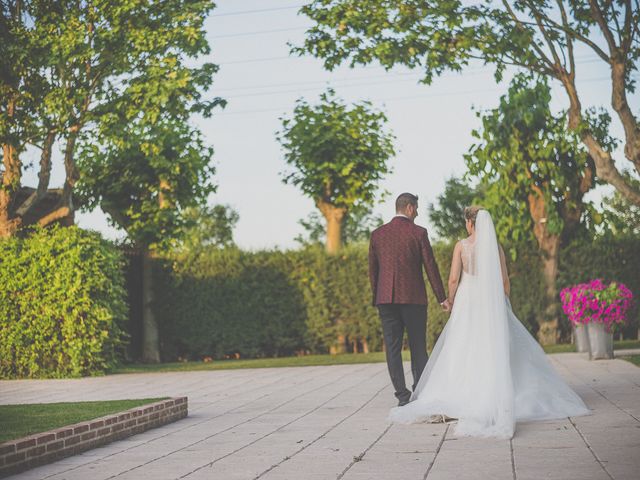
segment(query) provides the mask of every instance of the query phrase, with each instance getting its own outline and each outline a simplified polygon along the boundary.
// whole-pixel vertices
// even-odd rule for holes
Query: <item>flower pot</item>
[[[574,326],[574,339],[577,351],[581,353],[588,353],[590,349],[589,344],[589,339],[587,330],[587,326],[583,324],[579,324]]]
[[[589,357],[591,360],[598,359],[609,359],[613,358],[613,332],[606,332],[604,324],[590,322],[587,327],[590,349],[590,353]]]

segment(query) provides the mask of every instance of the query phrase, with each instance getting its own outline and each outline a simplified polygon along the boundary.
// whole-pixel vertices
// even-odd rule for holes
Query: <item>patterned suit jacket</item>
[[[386,304],[427,304],[427,299],[422,269],[424,265],[429,282],[439,303],[443,302],[446,298],[445,292],[439,270],[435,260],[433,252],[426,229],[415,224],[408,217],[396,216],[388,223],[381,226],[371,234],[369,250],[369,273],[373,297],[373,305]]]

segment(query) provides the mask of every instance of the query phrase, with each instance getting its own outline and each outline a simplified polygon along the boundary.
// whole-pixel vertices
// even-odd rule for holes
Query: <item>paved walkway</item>
[[[386,424],[385,418],[394,401],[385,364],[376,364],[178,373],[132,374],[74,380],[22,381],[0,381],[0,403],[46,402],[188,395],[191,414],[186,419],[10,478],[20,479],[83,480],[128,479],[312,480],[325,479],[363,480],[368,479],[522,479],[640,479],[640,368],[622,360],[588,362],[582,354],[561,354],[549,356],[556,368],[595,412],[590,416],[551,421],[519,424],[513,440],[455,438],[450,425],[430,424],[403,426]]]

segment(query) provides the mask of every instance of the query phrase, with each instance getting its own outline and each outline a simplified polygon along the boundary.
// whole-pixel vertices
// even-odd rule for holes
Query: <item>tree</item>
[[[195,251],[210,245],[221,248],[234,245],[233,236],[233,230],[239,220],[239,213],[227,205],[216,205],[214,206],[198,206],[186,208],[183,215],[187,224],[183,235],[182,246],[186,251]]]
[[[463,178],[452,177],[445,181],[445,189],[443,193],[437,197],[437,204],[429,204],[428,210],[430,220],[434,227],[436,233],[440,238],[448,240],[455,240],[463,238],[467,235],[463,214],[464,208],[476,203],[482,203],[479,199],[483,196],[479,189],[470,186],[468,181]]]
[[[144,0],[124,0],[107,2],[34,1],[17,0],[0,3],[0,141],[2,145],[3,187],[0,191],[0,236],[12,236],[47,193],[52,165],[52,151],[62,151],[65,173],[65,180],[56,208],[35,221],[43,226],[65,217],[74,217],[73,191],[82,174],[77,165],[77,153],[87,131],[98,129],[102,121],[113,122],[114,111],[122,115],[122,105],[129,101],[130,109],[138,109],[135,115],[121,116],[123,120],[143,118],[153,122],[169,91],[181,89],[205,112],[220,102],[218,98],[208,103],[201,98],[201,89],[209,85],[216,66],[209,62],[197,67],[185,67],[185,61],[210,52],[203,28],[204,17],[215,5],[209,1],[170,0],[161,2],[148,2]],[[41,149],[38,188],[23,202],[16,201],[21,185],[22,154],[28,147]]]
[[[100,205],[114,222],[126,230],[131,241],[144,250],[144,355],[146,360],[158,361],[157,331],[151,310],[150,253],[174,241],[183,221],[179,213],[186,206],[199,203],[212,188],[207,179],[213,172],[207,165],[212,152],[203,145],[199,133],[188,125],[189,115],[196,112],[209,115],[212,109],[223,102],[218,98],[208,101],[202,97],[218,67],[210,63],[193,67],[195,58],[210,51],[203,28],[205,16],[215,5],[209,1],[170,0],[161,2],[130,0],[106,2],[36,1],[16,0],[0,3],[0,35],[2,75],[0,79],[0,141],[3,146],[3,187],[0,193],[0,236],[12,236],[47,193],[54,149],[62,150],[65,173],[65,181],[55,208],[35,221],[41,225],[72,217],[78,200],[87,210]],[[17,202],[21,181],[22,160],[20,156],[28,147],[41,149],[39,186],[25,201]]]
[[[184,118],[173,118],[170,112],[166,111],[156,123],[136,122],[127,125],[123,122],[105,123],[94,143],[85,142],[79,167],[83,173],[77,196],[85,209],[91,210],[99,206],[108,215],[111,222],[126,231],[129,240],[142,254],[143,302],[143,361],[156,362],[160,360],[158,331],[153,310],[153,265],[156,252],[174,247],[179,241],[188,222],[183,213],[186,209],[203,204],[215,188],[211,180],[214,170],[210,163],[212,149],[203,144],[200,132],[188,126]]]
[[[85,210],[92,210],[99,207],[106,213],[112,223],[127,232],[128,240],[137,247],[146,250],[161,251],[170,249],[181,239],[188,220],[184,213],[187,209],[202,205],[210,193],[216,191],[211,178],[216,170],[210,165],[212,149],[204,144],[200,132],[191,128],[183,122],[169,118],[156,124],[130,125],[126,128],[102,131],[101,140],[83,145],[82,161],[78,164],[84,176],[78,185],[77,198]]]
[[[548,308],[545,316],[540,323],[539,339],[544,343],[556,343],[558,326],[558,305],[556,284],[560,247],[576,237],[591,206],[583,197],[595,186],[594,161],[575,133],[568,131],[564,114],[555,117],[549,109],[550,89],[544,80],[535,80],[523,74],[514,78],[506,95],[502,96],[496,109],[478,114],[482,122],[482,130],[473,132],[479,143],[472,146],[465,158],[470,175],[479,178],[484,188],[483,204],[492,211],[499,237],[512,245],[528,240],[532,231],[542,253]],[[610,118],[605,114],[598,116],[592,114],[590,122],[600,144],[613,149],[613,142],[606,134]]]
[[[382,225],[384,219],[379,215],[373,215],[370,208],[361,208],[354,208],[345,215],[341,232],[341,243],[344,245],[359,242],[368,241],[372,230]],[[321,217],[317,212],[312,212],[307,219],[300,220],[299,222],[304,228],[306,232],[306,237],[299,235],[296,239],[297,242],[304,245],[306,244],[321,243],[326,240],[326,229]]]
[[[302,99],[298,99],[292,118],[282,118],[282,130],[278,132],[278,139],[285,152],[285,160],[292,169],[283,174],[283,183],[299,186],[304,194],[312,198],[327,223],[326,238],[326,249],[331,254],[337,253],[342,243],[342,229],[345,216],[356,209],[366,209],[373,204],[378,187],[378,183],[384,175],[391,171],[386,162],[395,154],[393,146],[393,135],[385,131],[386,117],[384,113],[372,110],[370,102],[363,102],[349,107],[335,97],[335,92],[331,89],[321,95],[319,105],[312,106]]]
[[[217,69],[211,65],[195,68],[186,66],[186,53],[175,52],[165,57],[159,62],[150,62],[124,81],[118,93],[103,103],[100,116],[96,118],[92,129],[85,131],[79,140],[80,152],[78,164],[80,175],[76,195],[77,200],[84,210],[91,210],[99,206],[109,217],[110,221],[126,231],[129,240],[142,254],[143,276],[143,361],[159,362],[159,338],[153,307],[152,269],[156,253],[173,248],[179,243],[188,222],[183,212],[190,207],[204,205],[209,194],[216,190],[211,178],[216,171],[210,163],[213,150],[204,143],[201,132],[189,124],[190,117],[197,113],[209,116],[216,105],[224,105],[224,101],[217,98],[210,102],[203,100],[203,91],[210,86],[212,73]],[[206,50],[206,43],[199,48]]]
[[[640,236],[640,207],[632,204],[616,190],[612,194],[604,198],[602,203],[603,211],[602,217],[603,217],[602,223],[605,233],[615,236]],[[635,182],[640,189],[640,181],[633,179],[627,171],[622,173],[629,177],[631,182]]]
[[[561,81],[570,104],[567,113],[569,128],[578,133],[593,160],[598,177],[612,185],[629,202],[640,206],[640,189],[622,175],[615,163],[610,149],[601,143],[586,118],[576,83],[576,48],[586,48],[594,53],[611,71],[612,106],[625,130],[625,157],[633,165],[636,175],[640,174],[640,123],[629,105],[627,95],[634,92],[635,84],[631,74],[638,71],[640,54],[640,3],[629,0],[610,2],[592,0],[522,1],[480,2],[399,0],[391,2],[387,0],[314,0],[300,10],[316,23],[308,31],[304,45],[293,49],[298,54],[310,53],[324,60],[325,68],[332,69],[346,60],[352,66],[377,61],[388,70],[397,64],[424,70],[423,82],[427,84],[446,70],[460,71],[475,59],[496,65],[496,78],[500,79],[505,68],[511,66]]]

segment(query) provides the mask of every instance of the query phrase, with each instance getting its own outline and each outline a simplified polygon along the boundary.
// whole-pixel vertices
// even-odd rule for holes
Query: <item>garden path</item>
[[[640,479],[640,368],[620,359],[589,362],[582,354],[568,353],[549,356],[554,366],[593,410],[592,416],[541,422],[518,424],[515,437],[510,440],[456,438],[451,424],[389,425],[384,418],[394,402],[385,363],[333,366],[114,375],[103,377],[62,380],[24,380],[0,382],[0,404],[97,400],[187,395],[190,401],[188,418],[9,478],[19,479],[76,480],[190,479],[337,480],[394,479],[564,479]]]

